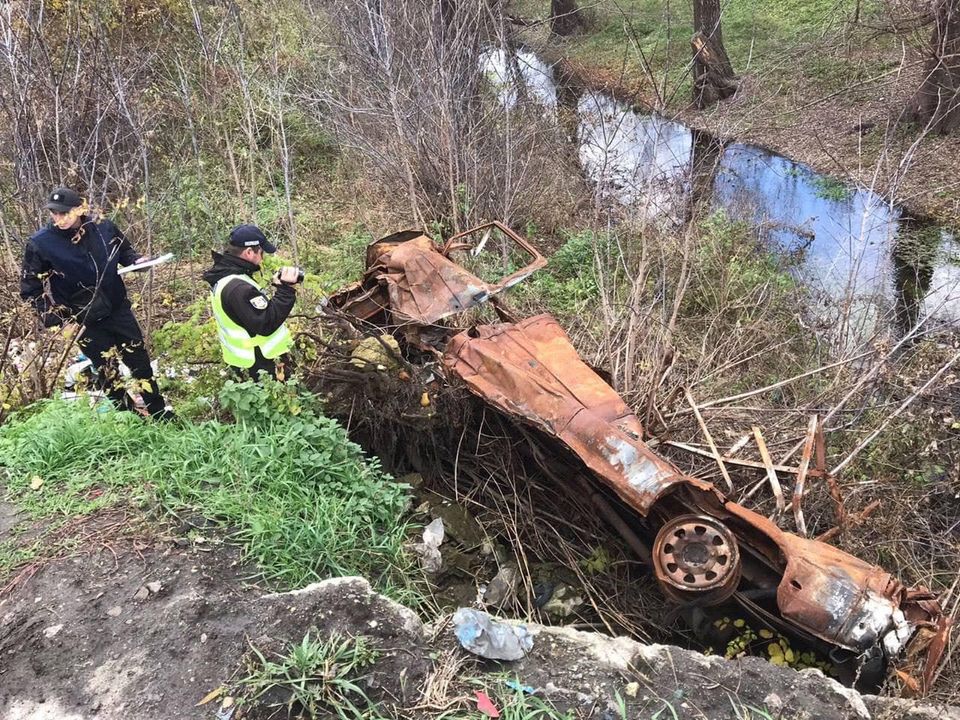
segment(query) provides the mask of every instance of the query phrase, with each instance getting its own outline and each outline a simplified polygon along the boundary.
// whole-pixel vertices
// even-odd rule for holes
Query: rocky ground
[[[893,700],[861,696],[814,671],[794,672],[752,657],[730,662],[673,647],[653,645],[560,627],[527,626],[533,637],[533,648],[518,662],[483,661],[459,647],[449,615],[424,625],[414,612],[378,594],[361,578],[335,578],[289,593],[271,593],[255,585],[232,547],[194,534],[191,542],[158,532],[148,537],[141,533],[106,543],[92,542],[72,555],[49,561],[7,589],[0,601],[0,716],[6,720],[65,720],[206,718],[224,720],[268,716],[270,712],[244,705],[240,680],[248,671],[253,646],[270,658],[310,632],[316,638],[364,636],[379,652],[377,659],[361,680],[366,694],[394,717],[434,718],[459,709],[459,717],[477,717],[475,688],[481,687],[500,708],[511,702],[508,678],[573,717],[612,720],[619,718],[960,718],[960,708],[927,708]]]

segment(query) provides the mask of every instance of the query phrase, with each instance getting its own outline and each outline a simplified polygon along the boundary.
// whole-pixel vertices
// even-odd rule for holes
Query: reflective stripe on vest
[[[245,275],[236,274],[224,277],[215,284],[212,291],[212,305],[213,315],[216,321],[224,361],[229,365],[242,368],[253,367],[255,360],[255,349],[259,348],[264,358],[273,359],[278,357],[289,350],[292,344],[292,339],[285,323],[268,336],[251,336],[246,330],[227,315],[222,304],[222,291],[229,282],[236,279],[249,283],[259,291],[259,287],[253,279]]]

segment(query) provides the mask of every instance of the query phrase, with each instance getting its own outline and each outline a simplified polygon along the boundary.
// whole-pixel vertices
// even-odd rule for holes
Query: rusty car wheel
[[[731,531],[720,521],[705,515],[684,515],[666,522],[656,537],[653,549],[653,559],[656,576],[667,595],[678,602],[696,601],[706,605],[718,604],[729,598],[736,589],[741,573],[741,566],[738,545]]]

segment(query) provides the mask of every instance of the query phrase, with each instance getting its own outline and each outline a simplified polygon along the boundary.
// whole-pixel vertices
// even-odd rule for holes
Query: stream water
[[[549,109],[561,124],[567,116],[565,131],[576,144],[582,169],[601,202],[617,204],[658,223],[678,226],[686,221],[694,204],[708,203],[733,219],[749,222],[785,251],[802,250],[797,276],[823,300],[821,318],[831,324],[835,340],[855,339],[876,328],[878,322],[892,320],[902,332],[924,317],[933,322],[960,326],[960,239],[944,229],[909,218],[901,208],[866,188],[852,187],[761,147],[716,138],[655,115],[644,114],[606,94],[563,85],[550,66],[531,53],[495,51],[486,58],[486,72],[500,87],[501,101],[512,106],[522,94]]]

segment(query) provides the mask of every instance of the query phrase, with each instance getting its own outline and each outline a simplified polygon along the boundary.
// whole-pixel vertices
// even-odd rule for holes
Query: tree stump
[[[691,41],[694,58],[694,102],[699,109],[707,108],[719,101],[733,95],[738,87],[738,81],[723,45],[715,38],[710,38],[702,32],[696,32]]]
[[[551,0],[550,13],[551,34],[559,36],[569,36],[575,34],[582,28],[583,20],[579,9],[576,0]]]

